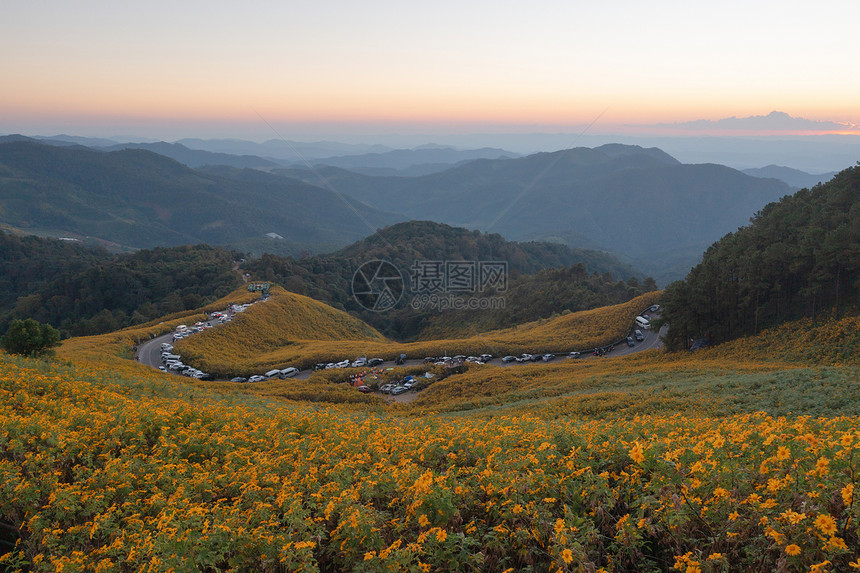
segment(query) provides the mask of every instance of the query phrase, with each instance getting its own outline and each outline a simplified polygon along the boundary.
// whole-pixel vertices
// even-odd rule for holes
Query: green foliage
[[[12,321],[5,335],[0,338],[0,345],[10,353],[34,357],[42,356],[50,352],[51,348],[60,345],[60,332],[48,324],[43,324],[31,319]]]
[[[98,334],[150,321],[168,314],[197,308],[228,294],[242,283],[239,273],[233,271],[234,261],[241,255],[222,249],[203,245],[143,250],[128,255],[115,255],[99,249],[89,249],[73,243],[30,236],[22,237],[0,233],[0,291],[8,294],[0,303],[0,329],[11,320],[29,318],[48,323],[72,335]]]
[[[685,348],[693,338],[706,337],[716,343],[759,332],[764,327],[801,316],[814,317],[833,307],[858,304],[860,292],[860,166],[842,171],[828,183],[800,191],[768,205],[752,219],[752,224],[726,236],[707,250],[701,263],[692,270],[685,280],[671,284],[666,290],[663,299],[663,316],[671,325],[667,341],[672,348]]]
[[[311,297],[358,316],[387,336],[402,341],[443,337],[460,337],[548,317],[563,310],[578,311],[625,302],[646,292],[656,290],[656,284],[649,278],[641,282],[637,272],[605,254],[592,251],[570,249],[564,245],[538,242],[519,243],[507,241],[497,234],[487,234],[425,221],[411,221],[382,229],[373,235],[333,254],[313,257],[289,258],[267,255],[246,262],[242,267],[257,279],[273,281],[291,291]],[[410,288],[409,273],[416,261],[446,261],[506,261],[510,275],[507,292],[476,292],[475,296],[484,298],[504,296],[504,308],[473,310],[415,310],[408,304],[413,294]],[[398,307],[384,313],[366,312],[352,297],[351,280],[356,271],[365,261],[387,260],[400,269],[407,289]]]

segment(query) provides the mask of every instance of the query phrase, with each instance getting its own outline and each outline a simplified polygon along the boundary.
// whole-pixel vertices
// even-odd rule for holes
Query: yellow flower
[[[365,561],[373,559],[375,556],[375,551],[369,551],[364,554],[364,559]]]
[[[836,521],[830,515],[826,514],[820,514],[815,520],[814,524],[820,531],[826,535],[831,536],[836,532],[837,528]]]
[[[645,459],[642,445],[637,441],[634,446],[629,452],[629,454],[632,460],[637,463],[642,463]]]
[[[443,529],[439,529],[436,534],[436,538],[439,543],[440,543],[444,542],[447,538],[447,532]]]
[[[848,483],[841,491],[841,494],[843,501],[846,506],[850,506],[852,504],[853,498],[854,485],[852,483]]]
[[[791,456],[790,450],[784,446],[779,446],[777,450],[776,459],[783,461],[789,459]]]
[[[426,514],[421,514],[418,520],[419,526],[424,527],[426,527],[430,523],[428,518],[427,518]]]
[[[564,549],[562,553],[562,558],[566,564],[570,564],[573,560],[573,555],[571,550],[569,549]]]
[[[715,552],[715,553],[710,554],[707,559],[710,560],[719,560],[723,558],[723,554]]]
[[[801,549],[798,545],[794,544],[790,544],[785,547],[785,553],[791,556],[796,556],[800,554],[801,553]]]

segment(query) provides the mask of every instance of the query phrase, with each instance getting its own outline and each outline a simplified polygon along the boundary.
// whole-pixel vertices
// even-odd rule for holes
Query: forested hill
[[[726,236],[708,249],[699,265],[693,268],[685,280],[673,283],[666,289],[663,300],[664,317],[670,324],[669,345],[674,348],[685,348],[693,338],[707,338],[712,344],[759,332],[764,327],[802,316],[815,316],[843,305],[860,306],[860,165],[838,173],[831,181],[798,192],[768,205],[754,217],[750,225]]]
[[[236,254],[224,249],[202,245],[142,250],[132,254],[115,255],[100,249],[89,249],[75,243],[31,236],[21,237],[0,232],[0,330],[4,332],[9,321],[16,318],[30,318],[51,324],[70,335],[98,334],[149,321],[167,314],[200,307],[225,295],[241,284],[241,276],[233,270]]]
[[[506,260],[512,272],[533,273],[542,269],[563,267],[581,263],[591,272],[610,273],[617,279],[626,279],[630,277],[645,278],[640,271],[620,261],[616,257],[597,250],[571,248],[563,244],[537,241],[519,242],[506,241],[500,234],[482,232],[429,221],[414,220],[389,226],[334,253],[333,257],[357,260],[384,259],[407,267],[417,260]]]
[[[432,331],[437,336],[453,337],[480,330],[491,330],[548,317],[566,311],[577,311],[627,301],[645,292],[656,290],[656,282],[602,252],[574,249],[559,244],[508,242],[498,235],[478,232],[427,221],[413,221],[392,225],[333,254],[299,259],[269,255],[247,261],[243,266],[254,278],[273,281],[293,292],[307,295],[359,316],[387,336],[400,340],[412,340]],[[413,265],[421,261],[506,261],[510,279],[503,309],[472,311],[461,311],[429,309],[416,310],[409,305]],[[375,260],[387,260],[400,270],[406,289],[398,306],[385,312],[370,312],[363,309],[353,297],[352,279],[362,263]],[[500,294],[495,292],[477,292],[477,297],[488,297]]]

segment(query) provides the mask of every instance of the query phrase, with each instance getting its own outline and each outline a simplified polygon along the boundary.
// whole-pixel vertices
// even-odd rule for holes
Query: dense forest
[[[571,248],[558,244],[535,242],[520,243],[506,241],[500,235],[483,233],[426,221],[414,221],[393,225],[330,255],[299,258],[264,255],[243,264],[243,268],[256,279],[272,281],[293,292],[306,295],[358,316],[387,336],[404,341],[438,336],[457,337],[549,317],[567,311],[575,311],[623,302],[656,288],[655,280],[643,277],[635,270],[602,252]],[[461,297],[503,297],[505,308],[462,310],[415,309],[408,304],[415,293],[410,287],[410,271],[416,261],[507,261],[508,279],[505,292],[492,291],[467,293]],[[363,309],[353,297],[351,280],[362,263],[376,259],[389,261],[401,271],[406,288],[399,305],[385,312],[371,312]]]
[[[798,192],[768,205],[754,216],[750,225],[726,236],[707,250],[701,263],[691,270],[685,280],[670,284],[663,297],[664,319],[670,323],[668,345],[675,349],[688,347],[692,339],[707,338],[712,344],[755,333],[765,327],[801,316],[815,316],[835,308],[860,305],[860,165],[838,173],[831,181]]]
[[[13,319],[30,318],[55,326],[66,336],[98,334],[145,322],[175,312],[196,308],[230,292],[242,283],[241,272],[249,272],[253,278],[277,283],[294,292],[304,294],[356,315],[394,339],[405,340],[440,336],[451,337],[462,336],[585,309],[624,302],[657,287],[655,282],[605,253],[571,248],[558,244],[534,242],[522,243],[507,242],[501,237],[424,221],[396,224],[330,255],[294,258],[269,255],[245,261],[240,272],[233,266],[244,254],[204,245],[141,250],[131,254],[113,254],[101,249],[89,249],[76,242],[0,233],[0,287],[6,295],[0,303],[0,333]],[[503,291],[469,292],[458,297],[503,297],[504,306],[471,310],[414,309],[409,303],[414,294],[408,287],[410,268],[416,261],[503,261],[507,263],[507,283]],[[401,270],[407,288],[399,305],[384,313],[365,311],[353,297],[352,278],[361,263],[376,259],[389,260]]]
[[[103,250],[86,248],[71,242],[28,236],[23,237],[0,233],[0,289],[5,295],[0,303],[0,331],[4,331],[11,320],[18,318],[30,318],[56,326],[66,335],[85,335],[102,333],[151,320],[170,313],[196,308],[227,294],[242,283],[240,274],[233,270],[234,259],[241,256],[228,250],[201,245],[142,250],[133,254],[115,255]]]

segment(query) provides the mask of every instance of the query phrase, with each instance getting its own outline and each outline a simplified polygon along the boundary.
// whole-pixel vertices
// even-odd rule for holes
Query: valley
[[[709,245],[686,277],[659,291],[657,281],[608,253],[549,242],[512,242],[499,235],[428,221],[397,221],[328,254],[258,255],[205,245],[161,247],[117,254],[68,241],[3,234],[0,283],[10,295],[0,308],[0,318],[12,326],[35,316],[64,329],[62,342],[42,355],[0,354],[0,566],[11,571],[287,571],[670,571],[849,570],[860,566],[857,488],[860,405],[860,313],[858,307],[860,171],[853,167],[816,186],[759,207],[748,224]],[[551,171],[560,164],[635,160],[671,179],[678,165],[659,152],[613,148],[555,156],[479,160],[500,170],[525,159]],[[228,172],[213,179],[175,163],[173,178],[244,190],[236,181],[301,189],[282,175]],[[414,281],[416,269],[478,269],[481,262],[505,271],[483,284]],[[420,309],[411,304],[429,284],[475,308]],[[113,202],[114,183],[86,184],[78,173],[78,200]],[[386,261],[393,272],[372,277],[356,292],[355,271],[368,261]],[[74,197],[68,173],[42,190]],[[121,158],[167,165],[143,150],[125,150]],[[364,296],[386,292],[394,304],[368,308]],[[24,172],[7,162],[0,175],[7,186]],[[668,209],[637,204],[636,221]],[[746,188],[735,175],[721,201]],[[493,296],[505,301],[500,309],[479,303]],[[654,243],[630,234],[626,240],[657,249]],[[131,204],[139,186],[114,206]],[[474,162],[453,169],[485,169]],[[50,202],[38,204],[36,220]]]

